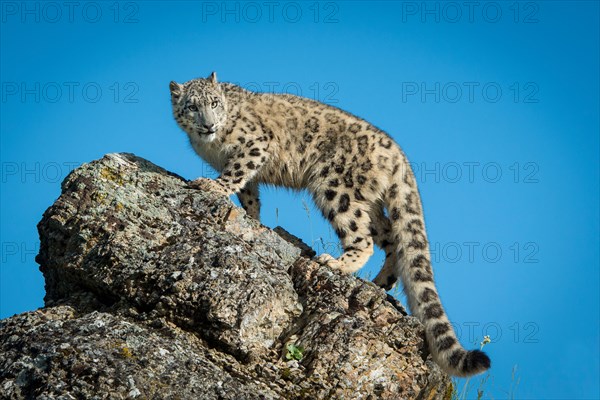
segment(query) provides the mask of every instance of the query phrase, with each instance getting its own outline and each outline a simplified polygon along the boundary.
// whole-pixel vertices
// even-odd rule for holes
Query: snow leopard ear
[[[183,91],[183,85],[179,84],[175,81],[171,81],[169,87],[170,85],[170,90],[172,98],[172,100],[177,100],[181,95]]]
[[[217,77],[216,72],[212,72],[208,79],[211,82],[209,83],[216,84],[217,82]]]

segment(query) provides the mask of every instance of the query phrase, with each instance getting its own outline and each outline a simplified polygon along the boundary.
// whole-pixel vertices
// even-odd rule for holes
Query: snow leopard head
[[[222,89],[217,81],[216,73],[214,72],[206,79],[201,78],[192,80],[182,84],[171,81],[170,86],[171,98],[174,117],[181,128],[193,139],[199,140],[202,142],[210,142],[215,139],[220,129],[224,128],[227,118],[227,106],[225,97]]]

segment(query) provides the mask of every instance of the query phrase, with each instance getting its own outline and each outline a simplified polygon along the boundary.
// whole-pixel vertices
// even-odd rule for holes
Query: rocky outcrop
[[[327,399],[448,399],[451,382],[428,357],[422,326],[395,301],[372,283],[340,274],[310,260],[312,251],[281,229],[270,230],[248,216],[225,197],[188,187],[186,180],[131,154],[110,154],[73,171],[62,184],[62,195],[45,213],[38,227],[42,244],[37,259],[46,281],[45,308],[3,320],[0,327],[0,397],[42,399]]]

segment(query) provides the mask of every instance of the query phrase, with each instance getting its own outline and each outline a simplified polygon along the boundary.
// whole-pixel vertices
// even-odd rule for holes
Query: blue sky
[[[63,3],[1,2],[1,218],[0,319],[43,306],[43,278],[34,259],[39,245],[36,226],[44,210],[60,195],[60,182],[73,167],[111,152],[132,152],[187,178],[214,175],[193,152],[170,115],[168,81],[184,81],[217,71],[220,79],[262,91],[291,92],[336,105],[369,120],[392,135],[413,162],[423,200],[437,281],[442,300],[464,344],[475,348],[486,333],[493,339],[486,349],[494,362],[483,398],[554,399],[599,399],[599,59],[599,7],[596,1],[479,2],[471,8],[463,2],[277,2],[271,6],[263,2],[81,2],[71,8]],[[269,189],[263,191],[262,221],[269,226],[281,225],[320,250],[337,240],[305,194]],[[359,275],[374,278],[383,259],[378,252]],[[511,393],[511,372],[516,364],[519,384]]]

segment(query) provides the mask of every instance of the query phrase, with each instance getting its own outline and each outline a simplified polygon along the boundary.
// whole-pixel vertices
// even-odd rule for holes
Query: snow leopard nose
[[[203,127],[208,131],[212,133],[214,133],[216,130],[215,124],[203,124]]]

